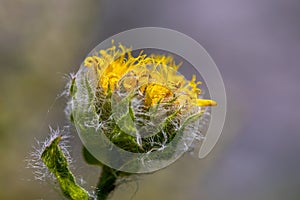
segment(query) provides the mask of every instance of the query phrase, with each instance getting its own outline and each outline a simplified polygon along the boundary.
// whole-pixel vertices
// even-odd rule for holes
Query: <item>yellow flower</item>
[[[84,66],[89,67],[93,67],[96,71],[99,81],[99,86],[104,93],[122,88],[128,91],[138,89],[144,98],[144,105],[148,107],[152,106],[160,102],[165,102],[174,99],[174,104],[178,104],[184,107],[188,107],[194,105],[201,106],[214,106],[218,104],[215,101],[207,99],[202,99],[198,98],[202,91],[198,87],[202,82],[196,82],[196,76],[194,75],[190,81],[187,81],[184,76],[178,73],[178,69],[181,64],[176,64],[172,56],[158,55],[147,55],[141,51],[137,57],[133,56],[131,49],[119,44],[118,49],[112,41],[112,46],[106,50],[101,50],[95,54],[97,55],[87,57],[84,62]]]

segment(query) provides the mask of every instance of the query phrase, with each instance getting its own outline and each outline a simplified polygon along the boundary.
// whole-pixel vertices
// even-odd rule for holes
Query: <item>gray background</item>
[[[300,148],[299,121],[300,117],[298,101],[300,97],[299,82],[300,68],[300,1],[296,0],[208,0],[190,1],[168,0],[141,1],[107,0],[98,1],[60,0],[49,1],[27,0],[0,0],[0,140],[0,199],[57,199],[61,197],[54,188],[46,183],[34,181],[30,169],[26,169],[24,160],[34,143],[34,137],[42,141],[47,135],[49,123],[55,127],[67,123],[63,113],[64,99],[55,100],[57,95],[62,92],[65,84],[64,74],[77,70],[85,55],[100,42],[107,37],[130,28],[145,26],[159,26],[174,29],[189,35],[203,45],[213,58],[222,74],[227,91],[228,101],[228,116],[223,133],[217,146],[209,156],[202,160],[197,160],[197,155],[191,156],[187,155],[171,166],[154,174],[139,177],[132,182],[124,184],[114,193],[113,199],[134,199],[211,200],[224,199],[239,200],[262,199],[266,200],[299,199],[300,167],[299,152]],[[100,169],[84,165],[80,155],[81,148],[76,133],[72,141],[72,154],[75,159],[73,170],[77,176],[84,179],[83,185],[90,190],[96,182]]]

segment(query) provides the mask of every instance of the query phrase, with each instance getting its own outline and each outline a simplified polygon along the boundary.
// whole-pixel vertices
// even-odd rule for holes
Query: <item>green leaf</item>
[[[49,170],[51,172],[54,174],[58,181],[61,189],[64,195],[65,196],[69,199],[76,200],[87,200],[89,199],[89,195],[87,191],[82,188],[77,184],[73,175],[69,169],[69,165],[67,160],[64,154],[59,145],[59,143],[61,140],[61,136],[57,136],[57,137],[53,139],[49,145],[45,148],[41,156],[41,158]]]

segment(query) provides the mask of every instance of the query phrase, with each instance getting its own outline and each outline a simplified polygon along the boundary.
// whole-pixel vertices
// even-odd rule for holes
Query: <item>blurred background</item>
[[[205,47],[218,66],[224,80],[227,91],[228,105],[227,118],[223,132],[217,145],[207,158],[200,160],[195,156],[186,155],[177,162],[165,169],[153,174],[143,176],[132,182],[121,185],[110,199],[139,200],[157,199],[172,200],[251,200],[255,199],[272,200],[300,200],[300,132],[300,115],[298,102],[300,98],[300,0],[192,0],[188,1],[172,0],[132,1],[116,0],[87,1],[71,0],[55,0],[49,1],[27,0],[0,0],[0,6],[0,169],[0,199],[61,199],[62,197],[51,184],[34,180],[31,169],[27,169],[25,160],[36,140],[44,140],[48,134],[48,126],[61,126],[67,123],[63,111],[66,99],[59,97],[66,83],[65,74],[76,72],[85,56],[100,42],[112,35],[131,28],[150,26],[170,28],[189,35]],[[72,141],[72,155],[76,161],[72,169],[82,182],[83,186],[89,190],[96,184],[100,169],[84,165],[81,156],[81,144],[75,132]]]

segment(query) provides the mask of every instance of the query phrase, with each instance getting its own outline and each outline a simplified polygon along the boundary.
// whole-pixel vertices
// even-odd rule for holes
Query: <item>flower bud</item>
[[[77,91],[72,96],[69,104],[74,123],[85,146],[95,157],[105,164],[116,169],[128,172],[148,172],[156,170],[166,163],[172,162],[185,152],[198,134],[197,126],[206,106],[212,106],[217,104],[212,100],[198,99],[201,90],[197,87],[202,83],[196,81],[195,75],[190,82],[184,76],[178,72],[179,64],[176,64],[172,56],[158,55],[148,55],[141,51],[137,56],[133,56],[132,50],[120,44],[117,48],[113,42],[111,48],[96,51],[86,58],[77,74],[73,87]]]

